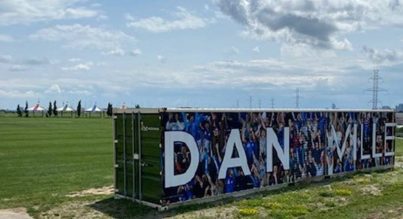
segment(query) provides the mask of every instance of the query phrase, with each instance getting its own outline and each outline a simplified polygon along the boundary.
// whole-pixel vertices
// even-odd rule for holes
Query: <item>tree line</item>
[[[48,108],[45,115],[47,117],[57,117],[59,113],[57,105],[57,101],[55,100],[52,105],[52,102],[49,102]],[[19,117],[29,117],[29,114],[28,101],[25,102],[25,107],[21,107],[18,103],[16,110],[18,118]],[[77,105],[75,113],[76,117],[81,117],[81,112],[82,114],[83,109],[81,106],[81,100],[79,100]],[[106,115],[110,117],[113,115],[113,105],[110,103],[108,103],[107,109],[106,111]]]

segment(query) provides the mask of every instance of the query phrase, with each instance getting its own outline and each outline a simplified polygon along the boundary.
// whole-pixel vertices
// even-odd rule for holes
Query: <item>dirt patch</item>
[[[388,210],[388,208],[381,211],[375,212],[374,212],[370,214],[365,218],[369,219],[373,219],[390,218],[403,218],[403,206],[399,207],[395,207],[391,209]]]
[[[361,188],[361,192],[365,195],[369,195],[378,196],[382,195],[381,189],[375,185],[369,185],[365,186]]]
[[[167,217],[165,218],[178,219],[198,218],[218,218],[222,219],[229,218],[233,218],[236,216],[234,215],[238,210],[236,207],[232,206],[230,207],[222,207],[210,208],[182,214],[179,214],[171,217]]]
[[[61,205],[46,212],[41,213],[38,217],[43,219],[56,218],[111,218],[106,215],[105,215],[101,212],[97,211],[92,208],[88,207],[92,202],[86,201],[88,202],[80,202],[76,201],[78,202],[69,202]]]
[[[68,194],[67,197],[80,197],[96,195],[109,195],[113,194],[114,190],[113,191],[113,186],[104,186],[106,187],[97,188],[93,188],[81,191]]]
[[[12,209],[0,209],[0,219],[32,219],[32,218],[27,212],[26,208],[14,208]]]
[[[403,159],[400,158],[402,157],[397,157],[397,159],[395,161],[395,168],[403,168]]]

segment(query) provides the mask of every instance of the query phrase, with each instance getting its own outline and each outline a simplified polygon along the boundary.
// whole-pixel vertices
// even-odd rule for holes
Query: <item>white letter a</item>
[[[228,168],[237,167],[241,167],[245,175],[249,175],[251,174],[249,168],[247,164],[247,161],[244,149],[241,142],[240,133],[238,129],[232,129],[228,140],[226,146],[225,154],[223,160],[222,164],[220,169],[218,178],[220,179],[224,179],[226,177],[226,173]],[[232,158],[233,150],[234,150],[234,146],[235,146],[238,152],[239,157],[236,158]]]

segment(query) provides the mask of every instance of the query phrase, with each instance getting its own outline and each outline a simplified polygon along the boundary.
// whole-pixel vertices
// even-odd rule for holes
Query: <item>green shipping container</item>
[[[395,136],[396,119],[394,110],[323,109],[234,109],[175,108],[143,109],[123,109],[114,111],[113,127],[114,133],[114,170],[115,197],[128,199],[160,209],[186,204],[212,201],[228,197],[236,197],[261,191],[275,189],[303,181],[320,180],[361,171],[369,171],[392,168],[394,164]]]

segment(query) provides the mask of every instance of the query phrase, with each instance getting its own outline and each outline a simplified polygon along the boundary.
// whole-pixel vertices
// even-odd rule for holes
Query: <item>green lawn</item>
[[[318,183],[293,186],[277,191],[269,192],[242,199],[228,200],[217,203],[189,206],[176,209],[160,214],[149,208],[123,200],[114,200],[111,195],[104,195],[70,198],[65,195],[70,193],[87,189],[112,185],[113,181],[112,156],[112,123],[110,119],[83,118],[78,119],[62,118],[24,118],[0,117],[0,209],[20,207],[26,207],[34,217],[41,217],[45,211],[47,216],[81,217],[94,217],[86,212],[101,212],[102,216],[108,216],[121,218],[132,217],[140,217],[145,214],[155,216],[176,215],[180,217],[208,217],[212,218],[221,217],[266,217],[285,218],[294,217],[317,218],[333,217],[337,218],[388,217],[403,217],[403,170],[400,166],[391,171],[368,174],[356,174],[351,177]],[[399,165],[403,162],[403,140],[397,140],[396,153],[400,160]],[[372,190],[380,194],[368,195],[362,192],[363,187]]]
[[[403,158],[403,139],[400,138],[396,140],[396,144],[395,147],[396,145],[395,152],[396,156]]]
[[[44,118],[22,118],[0,117],[0,208],[26,207],[32,212],[45,210],[67,199],[65,195],[74,191],[78,191],[88,188],[111,185],[113,181],[112,172],[113,161],[112,138],[112,123],[110,119],[92,119]]]

